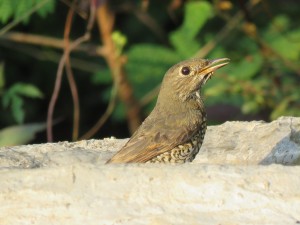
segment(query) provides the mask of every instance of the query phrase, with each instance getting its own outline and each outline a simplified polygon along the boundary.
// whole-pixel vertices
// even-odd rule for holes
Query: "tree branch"
[[[49,104],[47,118],[47,138],[48,142],[52,142],[53,140],[52,126],[53,122],[53,114],[55,106],[58,96],[60,90],[62,77],[63,73],[63,69],[65,64],[68,59],[70,52],[81,44],[81,43],[86,41],[90,39],[90,32],[93,25],[94,20],[95,16],[95,8],[93,11],[92,8],[96,6],[92,3],[91,6],[91,12],[87,27],[85,34],[77,39],[71,44],[64,49],[64,53],[60,61],[58,68],[55,84],[53,93]]]
[[[46,37],[41,35],[29,34],[17,32],[8,32],[0,37],[0,39],[11,41],[28,44],[36,45],[41,46],[45,46],[59,49],[63,49],[65,48],[65,44],[63,39],[56,38],[50,37]],[[75,49],[72,50],[77,51],[87,52],[90,54],[98,55],[102,56],[106,54],[105,49],[101,46],[97,46],[89,44],[83,44],[78,46],[77,45]],[[70,41],[70,45],[72,45],[73,41]]]
[[[123,56],[118,54],[117,50],[114,43],[112,39],[113,27],[115,18],[113,13],[109,10],[107,1],[99,6],[97,10],[97,20],[101,37],[103,44],[106,49],[107,53],[104,57],[109,67],[112,74],[114,80],[117,84],[118,90],[118,95],[122,102],[125,104],[127,119],[130,131],[133,133],[141,123],[142,119],[141,114],[141,108],[138,102],[134,97],[132,88],[127,79],[126,74],[124,70],[124,63],[125,61]]]

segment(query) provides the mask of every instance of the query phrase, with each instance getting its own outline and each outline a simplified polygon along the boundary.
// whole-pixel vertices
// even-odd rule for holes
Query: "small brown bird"
[[[200,95],[201,88],[213,74],[218,69],[228,64],[230,59],[225,58],[210,60],[200,59],[196,58],[180,62],[169,69],[164,77],[155,107],[151,113],[121,150],[114,155],[107,163],[147,163],[145,162],[178,163],[191,162],[195,157],[199,151],[206,131],[206,114],[203,101]]]

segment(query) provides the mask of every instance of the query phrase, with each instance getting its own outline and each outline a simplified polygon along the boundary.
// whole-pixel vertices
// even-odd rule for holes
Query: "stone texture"
[[[227,163],[245,165],[257,164],[268,165],[274,163],[288,165],[299,164],[300,152],[300,117],[282,117],[270,123],[266,123],[262,121],[242,122],[227,122],[221,125],[208,127],[207,134],[204,141],[203,147],[199,153],[196,160],[197,163],[213,163],[222,164]]]
[[[219,126],[209,127],[204,142],[203,147],[193,163],[181,165],[132,164],[124,165],[104,165],[105,161],[127,141],[112,138],[101,140],[90,140],[71,143],[65,142],[0,148],[0,224],[147,224],[300,224],[300,166],[283,166],[286,165],[299,165],[300,157],[300,118],[283,117],[270,123],[258,122],[228,122]]]

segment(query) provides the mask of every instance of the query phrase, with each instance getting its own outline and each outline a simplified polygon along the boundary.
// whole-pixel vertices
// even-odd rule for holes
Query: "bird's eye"
[[[190,68],[188,67],[182,67],[181,72],[183,75],[189,75],[190,73]]]

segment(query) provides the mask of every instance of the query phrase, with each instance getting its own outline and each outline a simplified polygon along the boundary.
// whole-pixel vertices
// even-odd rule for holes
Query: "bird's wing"
[[[141,163],[146,162],[155,157],[159,155],[172,149],[178,145],[186,142],[200,129],[201,123],[200,118],[194,119],[188,118],[183,114],[176,115],[172,115],[172,117],[164,118],[160,118],[159,120],[151,121],[151,118],[146,118],[149,119],[144,122],[120,151],[110,159],[107,163]]]

